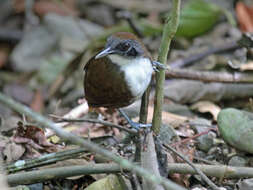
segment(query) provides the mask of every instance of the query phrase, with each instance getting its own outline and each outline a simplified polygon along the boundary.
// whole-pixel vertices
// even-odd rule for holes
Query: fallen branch
[[[169,62],[170,67],[174,69],[175,68],[180,68],[184,66],[188,66],[193,63],[202,59],[208,56],[216,53],[220,53],[225,51],[234,50],[240,48],[240,47],[236,41],[231,41],[233,42],[229,42],[223,45],[218,46],[214,47],[211,47],[206,50],[205,51],[194,54],[187,57],[178,59],[172,62]]]
[[[186,79],[197,80],[207,82],[213,82],[232,83],[253,83],[253,74],[251,73],[247,73],[235,72],[231,73],[225,72],[216,72],[200,71],[196,71],[184,69],[171,69],[167,70],[165,75],[167,80],[169,78],[176,79],[174,78],[182,79]]]
[[[199,169],[205,174],[208,176],[212,177],[232,179],[235,178],[252,178],[253,176],[253,168],[251,167],[235,167],[223,165],[210,165],[198,164],[194,164],[195,167]],[[171,174],[175,173],[186,174],[197,174],[195,170],[189,165],[187,164],[173,163],[169,163],[168,166],[170,175]]]
[[[23,173],[13,174],[7,176],[7,180],[10,186],[24,184],[31,184],[45,181],[49,180],[69,177],[82,175],[86,175],[106,173],[121,173],[123,169],[117,164],[90,164],[86,165],[79,165],[64,167],[46,169],[35,171],[31,171]],[[199,169],[208,176],[212,177],[232,179],[235,178],[253,178],[253,167],[234,167],[223,165],[214,165],[194,164],[195,167]],[[190,174],[194,175],[198,173],[191,167],[187,164],[177,163],[168,163],[169,174],[177,173],[182,174]],[[124,172],[129,170],[123,170]]]
[[[55,168],[44,169],[42,170],[33,171],[17,174],[12,174],[7,176],[7,181],[10,186],[14,186],[22,184],[32,184],[45,181],[62,178],[77,176],[82,175],[96,174],[103,173],[117,173],[122,171],[119,165],[115,164],[91,164],[87,165],[79,165]]]

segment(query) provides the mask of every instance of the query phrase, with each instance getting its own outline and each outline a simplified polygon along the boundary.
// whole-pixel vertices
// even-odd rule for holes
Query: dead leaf
[[[175,173],[171,175],[170,176],[175,183],[176,181],[176,183],[185,187],[189,187],[190,183],[189,181],[190,175],[188,174],[179,174]]]
[[[8,136],[10,132],[11,132],[18,127],[17,126],[18,121],[20,121],[20,118],[16,116],[9,116],[3,120],[2,121],[2,126],[0,127],[0,131],[3,135],[7,135]]]
[[[174,179],[172,180],[174,180],[179,184],[181,184],[186,187],[189,187],[190,184],[189,179],[191,176],[190,174],[174,174],[170,176]],[[177,146],[177,151],[185,156],[191,161],[192,161],[194,156],[195,150],[194,148],[189,148],[189,146],[187,145],[181,145],[179,149]],[[174,156],[173,154],[175,160],[177,161],[175,162],[180,162],[180,163],[184,162],[181,158],[177,157],[175,153]]]
[[[16,143],[23,145],[26,149],[30,150],[31,149],[35,149],[36,151],[43,152],[54,152],[56,151],[58,147],[55,145],[47,141],[45,134],[43,130],[37,127],[30,125],[24,125],[21,121],[20,123],[19,121],[18,126],[16,133],[13,137],[13,141]]]
[[[190,107],[191,109],[196,110],[202,113],[207,113],[207,112],[212,114],[214,120],[217,121],[217,117],[219,112],[220,112],[221,108],[213,103],[209,101],[200,101],[194,104]]]
[[[188,138],[194,135],[194,132],[192,128],[188,125],[180,125],[175,131],[177,135],[178,136]]]
[[[5,148],[3,152],[3,154],[6,158],[7,163],[8,162],[15,161],[21,158],[23,155],[25,151],[25,148],[24,147],[13,142],[9,142],[11,143],[6,144]]]
[[[253,6],[250,7],[244,4],[243,2],[239,1],[236,5],[236,13],[237,17],[240,27],[241,30],[245,32],[253,32]]]
[[[240,66],[240,70],[243,71],[253,70],[253,61],[251,61],[245,64],[241,64]]]
[[[175,114],[163,111],[162,114],[162,121],[165,125],[166,124],[173,126],[175,128],[181,125],[190,119],[190,118],[183,116],[182,116]],[[153,116],[153,112],[154,108],[153,106],[149,106],[148,109],[148,115],[147,119],[148,123],[152,123]],[[135,118],[132,120],[138,122],[138,117],[136,118]]]
[[[76,119],[88,113],[89,108],[88,105],[88,104],[86,100],[84,101],[79,105],[71,110],[66,114],[63,116],[62,117],[62,118],[69,119]],[[70,122],[64,122],[60,123],[56,123],[55,125],[60,128],[62,128],[70,124],[68,123]],[[50,137],[55,133],[52,130],[46,129],[46,137]]]

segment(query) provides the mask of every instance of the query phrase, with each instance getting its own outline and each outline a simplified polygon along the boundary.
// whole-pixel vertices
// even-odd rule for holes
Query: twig
[[[102,124],[102,125],[115,128],[128,132],[128,133],[136,135],[137,133],[136,131],[122,126],[120,125],[119,125],[109,122],[97,119],[68,119],[66,118],[53,115],[50,115],[53,117],[59,119],[57,122],[82,122],[95,123]]]
[[[203,158],[194,156],[193,159],[199,162],[200,162],[211,165],[221,165],[219,163],[215,161],[211,161]]]
[[[253,83],[253,77],[252,73],[245,73],[235,72],[231,73],[225,72],[215,72],[201,71],[197,71],[182,69],[171,69],[166,71],[166,79],[168,78],[172,78],[198,80],[206,82],[213,82],[232,83]]]
[[[219,187],[218,187],[203,173],[199,168],[195,167],[193,163],[188,159],[180,153],[170,146],[168,145],[163,144],[164,147],[168,149],[174,153],[187,163],[195,170],[197,174],[199,174],[204,181],[213,189],[215,190],[219,190]]]
[[[188,66],[194,62],[198,61],[208,56],[209,55],[217,53],[220,53],[225,51],[234,50],[240,47],[237,43],[233,41],[221,46],[213,47],[210,48],[202,52],[191,55],[185,58],[178,59],[174,61],[169,63],[170,67],[173,68],[179,68],[184,66]]]
[[[88,113],[88,108],[89,110],[87,102],[85,102],[77,106],[71,110],[66,114],[63,117],[63,118],[68,119],[72,119],[77,118],[87,113]],[[45,137],[49,137],[53,135],[54,135],[53,131],[49,129],[46,129],[45,135],[47,136]],[[55,124],[57,127],[62,128],[70,123],[66,122],[62,122],[64,123],[59,123]]]
[[[26,160],[20,160],[15,162],[11,164],[6,165],[4,168],[8,173],[11,173],[23,170],[41,166],[43,165],[47,165],[60,161],[68,159],[75,158],[81,155],[83,153],[88,151],[83,148],[78,148],[78,149],[62,151],[60,152],[52,153],[45,155],[41,156],[37,158]]]
[[[147,179],[156,184],[161,184],[165,189],[169,190],[174,189],[180,190],[184,190],[186,189],[169,180],[159,176],[151,174],[150,172],[143,168],[125,159],[120,158],[122,157],[117,156],[109,151],[101,148],[97,145],[96,144],[89,141],[83,139],[71,133],[65,131],[60,128],[56,127],[56,126],[52,121],[33,111],[29,108],[21,104],[6,96],[2,93],[0,91],[0,102],[5,105],[6,105],[21,114],[28,116],[26,117],[30,117],[35,121],[42,127],[46,127],[51,129],[60,137],[64,140],[81,146],[88,149],[89,151],[97,153],[104,156],[104,157],[108,158],[117,163],[124,169],[131,170],[129,171],[135,172],[140,176],[145,177],[143,178]]]
[[[209,133],[211,130],[212,132],[212,130],[217,132],[217,129],[213,128],[210,128],[200,133],[194,135],[181,141],[179,141],[170,145],[170,146],[175,147],[181,144],[183,144],[189,142],[189,141],[199,137],[203,135],[205,135]]]
[[[178,24],[179,26],[180,8],[181,0],[173,0],[173,6],[172,8],[170,17],[168,18],[168,22],[164,25],[161,44],[159,50],[158,62],[159,62],[165,65],[167,61],[167,57],[171,41],[175,34],[177,30]],[[155,134],[159,134],[161,125],[161,116],[163,103],[163,99],[164,95],[163,92],[165,76],[165,70],[160,70],[160,72],[156,74],[156,89],[154,107],[153,119],[152,124],[152,128],[155,133]]]

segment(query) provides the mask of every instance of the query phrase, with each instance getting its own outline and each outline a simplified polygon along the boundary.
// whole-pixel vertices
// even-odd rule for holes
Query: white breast
[[[150,59],[141,57],[133,59],[128,59],[123,57],[119,55],[109,55],[109,57],[113,63],[116,63],[121,66],[122,70],[125,74],[125,77],[128,84],[131,90],[133,96],[135,96],[138,98],[140,98],[147,88],[151,80],[153,70],[152,65]]]

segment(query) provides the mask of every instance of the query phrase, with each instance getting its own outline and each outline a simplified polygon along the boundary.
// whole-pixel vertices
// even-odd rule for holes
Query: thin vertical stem
[[[171,41],[175,34],[177,30],[179,22],[180,12],[180,8],[181,0],[173,0],[173,7],[171,13],[171,15],[167,18],[167,22],[164,26],[163,31],[161,44],[159,50],[159,52],[158,61],[163,64],[166,64],[169,49]],[[165,77],[165,70],[159,70],[161,71],[156,73],[156,85],[155,104],[152,125],[152,130],[156,133],[154,134],[159,134],[160,130],[161,122],[162,118],[161,117],[163,101],[164,96],[163,93],[163,89]]]

